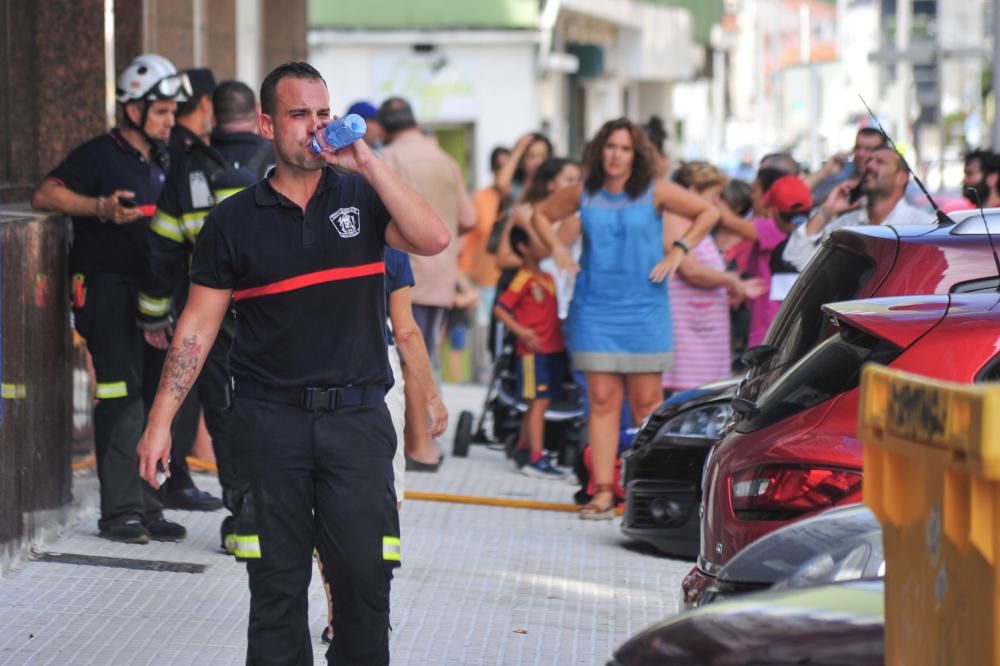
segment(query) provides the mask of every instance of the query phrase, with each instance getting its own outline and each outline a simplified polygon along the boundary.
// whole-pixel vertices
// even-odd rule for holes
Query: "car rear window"
[[[842,325],[837,333],[823,341],[763,392],[757,402],[757,408],[735,426],[738,432],[751,432],[785,419],[858,386],[862,367],[867,361],[887,365],[903,351],[898,346],[847,325]]]
[[[975,379],[976,383],[987,382],[1000,382],[1000,354],[991,360],[977,375]]]
[[[770,329],[764,343],[777,348],[776,353],[760,366],[751,370],[741,396],[753,401],[791,365],[797,361],[820,341],[830,335],[833,330],[831,320],[821,309],[824,304],[855,299],[868,284],[874,273],[875,263],[871,257],[846,250],[842,247],[826,243],[818,252],[788,295]]]

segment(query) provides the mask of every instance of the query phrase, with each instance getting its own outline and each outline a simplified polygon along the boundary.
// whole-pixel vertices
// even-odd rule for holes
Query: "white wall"
[[[520,135],[540,128],[540,107],[536,71],[536,44],[515,33],[510,43],[502,43],[499,38],[474,39],[476,33],[462,32],[415,35],[408,41],[397,35],[380,37],[378,33],[367,33],[367,37],[329,31],[312,31],[309,38],[310,62],[319,69],[328,83],[332,110],[340,114],[354,101],[365,99],[377,105],[388,96],[401,93],[413,104],[419,123],[467,123],[473,126],[475,182],[468,184],[470,189],[484,186],[490,182],[489,153],[495,145],[512,146]],[[436,47],[431,54],[415,53],[412,43],[433,43]],[[435,74],[429,73],[436,63],[439,67]]]

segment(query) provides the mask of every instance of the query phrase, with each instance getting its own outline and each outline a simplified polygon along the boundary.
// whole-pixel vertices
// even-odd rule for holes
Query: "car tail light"
[[[834,505],[861,488],[862,473],[857,471],[816,467],[798,467],[778,465],[764,465],[750,468],[737,473],[731,478],[731,494],[733,509],[737,517],[744,520],[784,520]]]

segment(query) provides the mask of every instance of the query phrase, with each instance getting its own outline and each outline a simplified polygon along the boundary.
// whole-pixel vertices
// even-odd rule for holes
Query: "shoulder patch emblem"
[[[351,238],[357,236],[360,232],[360,216],[358,208],[352,207],[339,209],[328,217],[342,238]]]

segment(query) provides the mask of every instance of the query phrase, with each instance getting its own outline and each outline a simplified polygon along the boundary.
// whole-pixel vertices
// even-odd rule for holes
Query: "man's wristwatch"
[[[681,239],[674,240],[673,246],[681,248],[687,255],[690,251],[690,246],[686,242]]]

